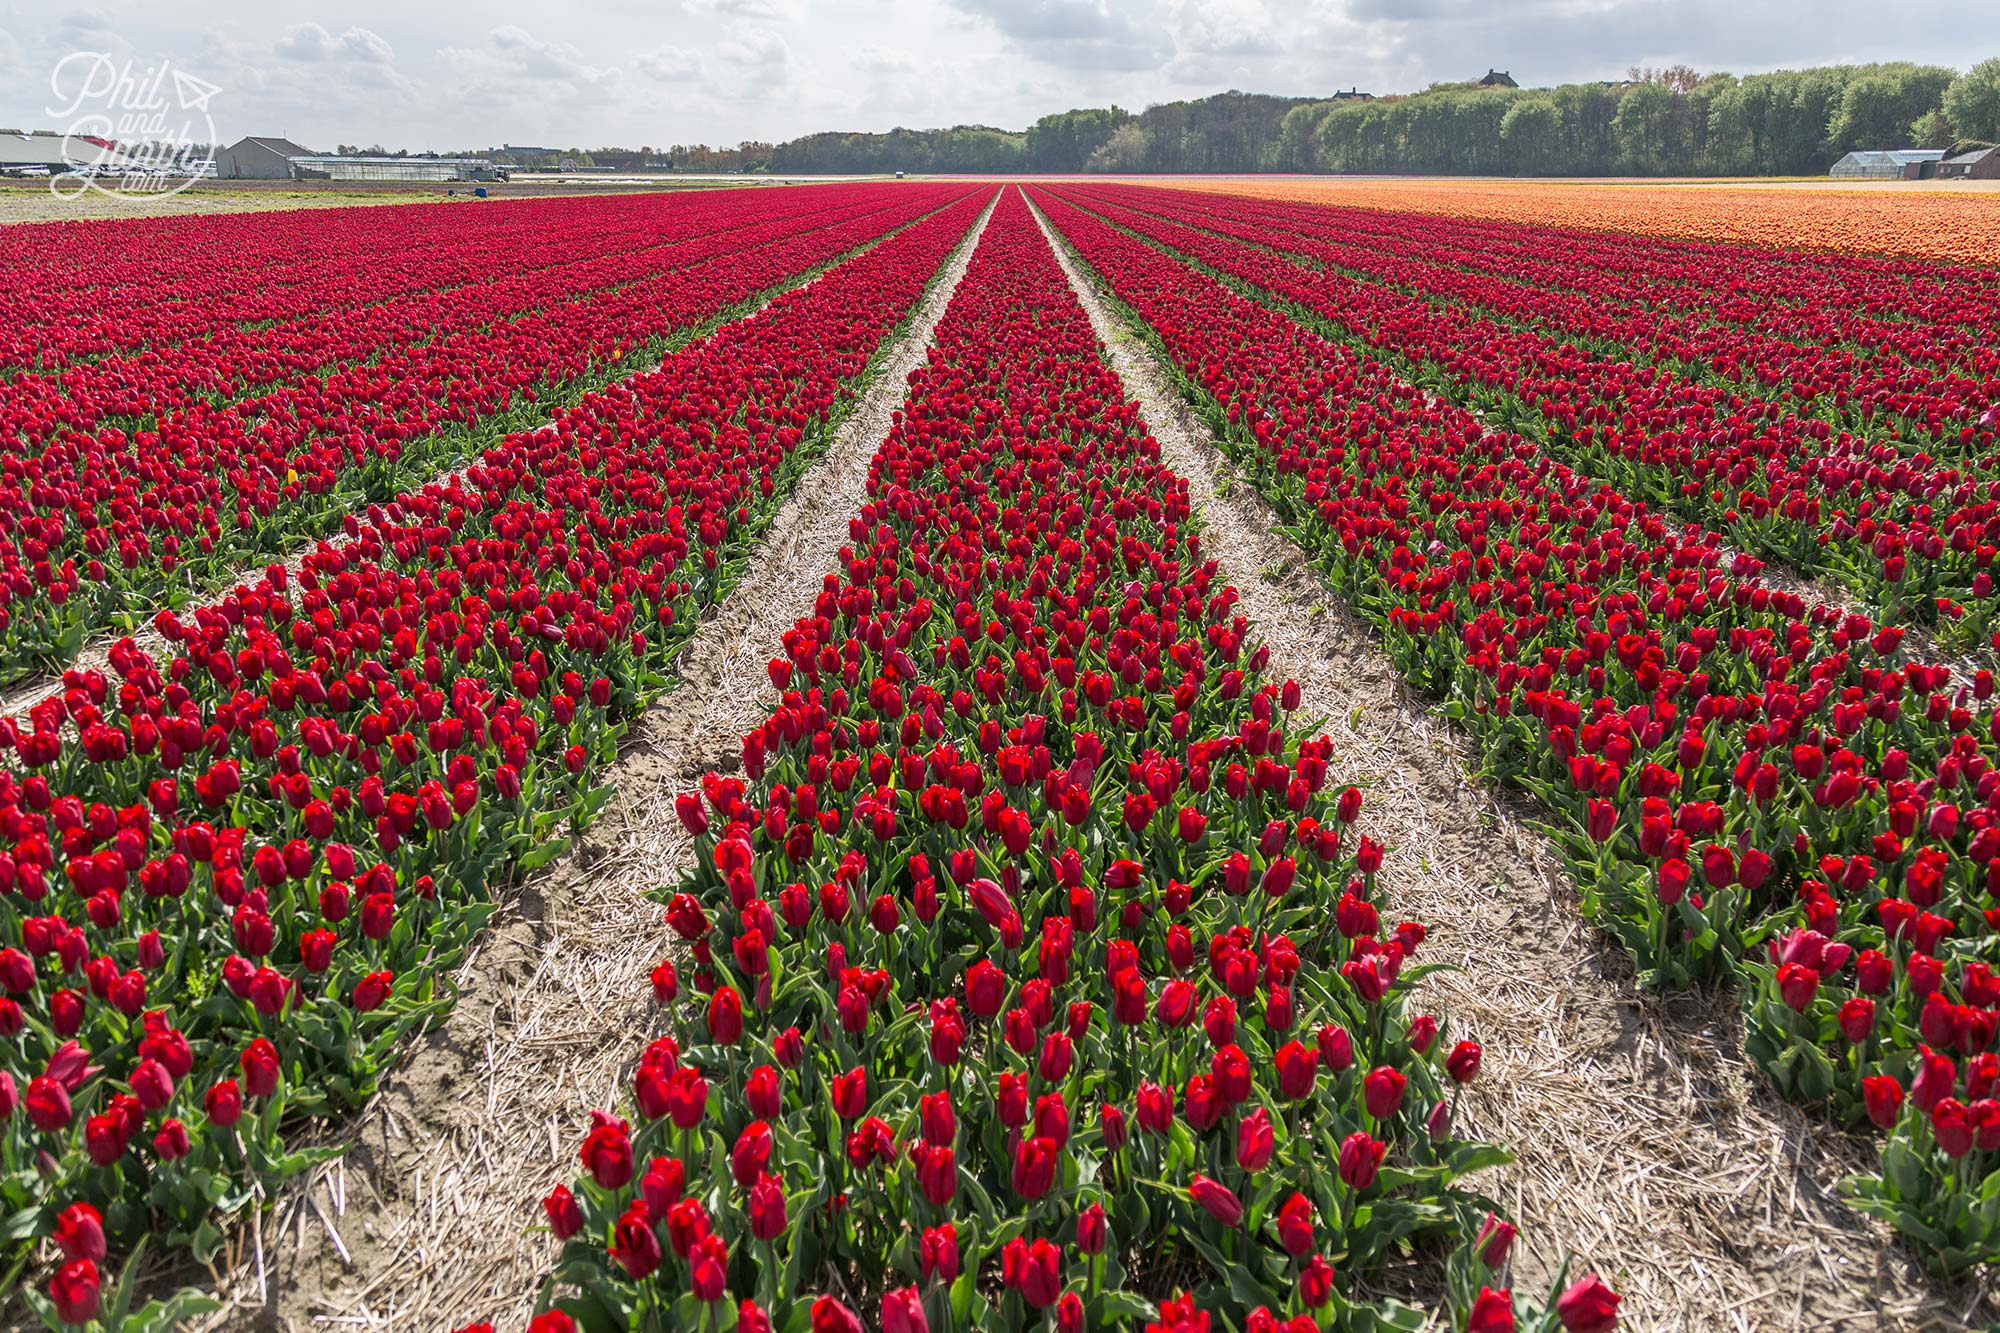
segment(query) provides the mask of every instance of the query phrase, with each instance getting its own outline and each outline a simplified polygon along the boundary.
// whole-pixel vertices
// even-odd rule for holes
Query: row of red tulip
[[[403,329],[375,354],[238,401],[212,405],[200,395],[135,431],[88,426],[97,409],[84,407],[76,430],[50,419],[30,427],[35,405],[9,406],[21,448],[0,456],[0,472],[20,498],[0,527],[0,668],[69,660],[87,633],[117,625],[228,577],[261,555],[279,555],[329,530],[343,514],[422,481],[505,430],[539,421],[550,407],[616,374],[649,348],[664,349],[776,287],[943,204],[956,190],[942,187],[900,195],[821,195],[831,210],[807,223],[783,220],[606,262],[595,282],[620,274],[633,280],[510,319],[494,319],[481,294],[450,293],[438,300],[465,298],[467,320],[437,338],[420,328]],[[559,273],[534,280],[542,284],[570,281]],[[144,393],[143,378],[118,391]]]
[[[314,548],[295,579],[282,568],[189,616],[160,618],[176,654],[158,664],[127,644],[112,653],[117,679],[73,671],[64,694],[2,732],[15,759],[0,781],[0,1151],[17,1215],[9,1240],[43,1234],[72,1203],[88,1203],[120,1249],[147,1233],[206,1257],[220,1240],[216,1216],[310,1159],[285,1147],[285,1130],[302,1115],[336,1114],[366,1097],[397,1036],[450,1000],[446,978],[487,911],[486,884],[552,856],[565,822],[590,818],[609,793],[592,787],[632,712],[657,690],[671,654],[718,595],[851,399],[855,385],[983,208],[982,191],[959,187],[958,202],[745,319],[559,416],[556,429],[505,437],[469,473],[350,517],[346,539]],[[66,1247],[51,1301],[97,1286],[97,1258]]]
[[[1102,189],[1091,195],[1113,220],[1134,226],[1233,277],[1295,302],[1336,338],[1395,359],[1412,379],[1494,423],[1530,435],[1553,455],[1661,508],[1705,523],[1742,548],[1845,581],[1884,620],[1943,620],[1949,643],[1984,642],[2000,625],[2000,597],[1991,570],[2000,553],[2000,488],[1973,470],[1938,465],[1736,392],[1696,384],[1660,368],[1611,359],[1525,325],[1501,323],[1464,308],[1289,260],[1269,247],[1274,241],[1316,259],[1322,243],[1274,236],[1251,224],[1229,224],[1242,241],[1164,220],[1181,196],[1154,190],[1163,210],[1141,214],[1110,203]]]
[[[616,198],[515,200],[480,208],[426,204],[218,216],[132,218],[116,225],[64,223],[12,226],[0,238],[0,260],[10,277],[0,301],[0,374],[66,370],[116,354],[138,355],[170,349],[194,339],[234,340],[299,320],[573,261],[745,225],[767,212],[807,207],[808,191],[696,192]]]
[[[46,373],[14,375],[6,418],[23,452],[33,454],[68,432],[88,432],[150,419],[162,433],[179,417],[199,410],[268,413],[253,401],[263,390],[298,383],[509,321],[755,248],[804,225],[827,226],[882,209],[886,201],[876,195],[847,191],[825,196],[803,190],[783,192],[766,210],[681,209],[645,229],[629,217],[598,226],[587,207],[554,236],[518,236],[511,253],[495,245],[431,245],[439,262],[403,272],[404,285],[386,292],[362,255],[352,256],[294,300],[317,298],[322,304],[281,320],[259,320],[254,328],[228,324],[172,344],[157,338],[144,347]]]
[[[1945,1265],[2000,1254],[2000,1238],[1978,1212],[1978,1181],[2000,1161],[1983,1141],[1974,1160],[1935,1142],[1936,1107],[1990,1106],[2000,990],[1987,963],[2000,883],[2000,772],[1988,673],[1961,690],[1945,669],[1905,659],[1900,632],[1763,587],[1705,533],[1684,529],[1447,404],[1063,199],[1066,189],[1041,195],[1055,224],[1144,324],[1247,470],[1344,597],[1383,628],[1389,652],[1412,680],[1436,690],[1481,743],[1489,773],[1529,789],[1558,815],[1588,911],[1627,942],[1649,984],[1743,975],[1752,1051],[1787,1092],[1891,1129],[1893,1200],[1877,1201]]]
[[[1482,1053],[1414,1005],[1425,928],[1384,919],[1376,894],[1381,848],[1354,831],[1362,793],[1333,781],[1329,741],[1291,731],[1300,690],[1266,674],[1267,655],[1202,552],[1184,481],[1166,468],[1018,192],[1004,196],[872,469],[836,573],[769,663],[774,711],[742,744],[743,777],[711,773],[677,805],[698,859],[661,897],[678,944],[651,978],[666,1026],[640,1057],[625,1113],[598,1112],[580,1150],[584,1174],[545,1199],[561,1296],[536,1328],[863,1327],[856,1304],[885,1328],[1206,1327],[1211,1312],[1251,1329],[1412,1328],[1419,1313],[1362,1296],[1368,1276],[1408,1244],[1457,1248],[1445,1308],[1484,1333],[1515,1328],[1515,1303],[1499,1281],[1514,1228],[1476,1209],[1456,1178],[1505,1157],[1461,1135],[1455,1120]],[[1536,1328],[1612,1329],[1618,1299],[1591,1277],[1522,1318]],[[860,1295],[819,1295],[827,1271],[858,1278]],[[1195,1266],[1196,1301],[1163,1301]]]
[[[1987,335],[2000,310],[1967,282],[1972,270],[1932,265],[1919,285],[1904,274],[1885,282],[1868,272],[1869,261],[1815,255],[1812,267],[1854,271],[1889,298],[1904,297],[1891,318],[1878,317],[1802,274],[1801,257],[1743,247],[1700,246],[1683,255],[1674,244],[1523,224],[1466,222],[1357,209],[1233,200],[1203,194],[1175,207],[1189,221],[1245,220],[1331,245],[1338,265],[1353,274],[1384,275],[1424,295],[1477,302],[1532,324],[1552,326],[1598,350],[1661,362],[1684,376],[1780,399],[1790,408],[1892,442],[1907,435],[1906,453],[1925,446],[1967,463],[1990,458],[2000,431],[1988,413],[2000,399],[2000,350]],[[1927,296],[1910,300],[1914,284]]]

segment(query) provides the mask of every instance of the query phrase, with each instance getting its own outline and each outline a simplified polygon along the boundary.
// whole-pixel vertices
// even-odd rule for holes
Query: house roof
[[[1945,159],[1948,163],[1957,164],[1970,164],[1981,160],[2000,152],[2000,145],[1977,149]]]

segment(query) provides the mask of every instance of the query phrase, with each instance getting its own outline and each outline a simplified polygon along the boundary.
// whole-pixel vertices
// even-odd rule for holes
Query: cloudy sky
[[[142,68],[163,59],[220,87],[209,108],[221,138],[280,133],[318,149],[342,142],[439,149],[521,143],[587,147],[786,138],[812,130],[983,123],[1019,128],[1047,111],[1114,102],[1128,107],[1234,89],[1319,95],[1339,87],[1389,93],[1509,68],[1523,85],[1615,76],[1629,66],[1681,62],[1742,73],[1805,64],[1900,58],[1960,66],[2000,53],[2000,9],[1987,0],[1908,0],[1892,14],[1876,0],[1080,0],[499,0],[476,5],[450,0],[180,0],[172,5],[0,0],[0,126],[51,126],[50,69],[70,51],[104,51]]]

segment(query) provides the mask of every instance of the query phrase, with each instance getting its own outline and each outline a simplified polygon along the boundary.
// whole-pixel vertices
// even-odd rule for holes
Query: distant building
[[[485,159],[406,156],[349,156],[305,154],[288,160],[293,177],[300,180],[462,182],[506,179],[506,172]]]
[[[285,139],[252,136],[224,149],[217,155],[215,173],[220,179],[457,182],[506,179],[487,159],[341,154],[318,154]]]
[[[222,179],[252,179],[279,180],[293,178],[291,159],[312,156],[311,151],[285,139],[250,136],[218,152],[216,158],[217,176]]]
[[[1831,179],[1902,179],[1907,168],[1914,164],[1921,168],[1921,164],[1939,162],[1945,154],[1942,149],[1907,149],[1903,150],[1858,150],[1847,154],[1834,163],[1827,173]]]
[[[45,131],[0,133],[0,174],[19,174],[25,172],[59,174],[84,166],[116,166],[119,156],[108,140],[84,136],[71,136]]]
[[[1490,68],[1487,74],[1478,81],[1477,86],[1490,87],[1518,88],[1518,84],[1507,71],[1497,71]]]
[[[1357,87],[1349,90],[1333,92],[1332,100],[1339,101],[1371,101],[1375,99],[1373,94],[1359,92]]]
[[[1991,146],[1944,159],[1938,163],[1936,174],[1939,179],[1967,179],[1990,180],[2000,179],[2000,146]]]

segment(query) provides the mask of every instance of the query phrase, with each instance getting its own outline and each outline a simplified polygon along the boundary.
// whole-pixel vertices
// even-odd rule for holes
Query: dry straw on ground
[[[1337,778],[1365,785],[1364,828],[1391,846],[1383,877],[1392,909],[1431,928],[1422,957],[1457,967],[1425,982],[1453,1033],[1484,1042],[1487,1058],[1474,1094],[1461,1104],[1467,1130],[1509,1146],[1517,1163],[1476,1183],[1514,1210],[1523,1227],[1515,1280],[1529,1290],[1550,1280],[1567,1252],[1626,1294],[1622,1326],[1646,1333],[1947,1330],[2000,1317],[1983,1292],[1931,1284],[1903,1250],[1837,1199],[1837,1180],[1873,1161],[1873,1145],[1826,1128],[1779,1100],[1744,1059],[1733,996],[1657,998],[1636,992],[1626,956],[1578,918],[1575,891],[1545,839],[1521,822],[1533,812],[1467,777],[1477,766],[1469,745],[1406,690],[1368,628],[1346,612],[1279,529],[1279,519],[1220,454],[1207,427],[1178,397],[1167,374],[1059,244],[1064,265],[1171,467],[1188,479],[1205,546],[1271,648],[1271,670],[1301,682],[1305,714],[1329,717]]]

